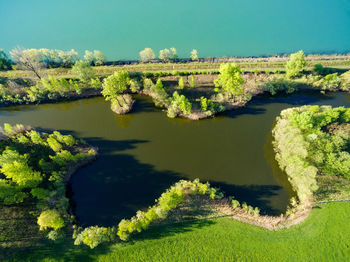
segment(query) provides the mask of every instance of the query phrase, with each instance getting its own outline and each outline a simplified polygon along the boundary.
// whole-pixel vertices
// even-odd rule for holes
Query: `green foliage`
[[[305,55],[303,51],[301,50],[297,52],[290,55],[290,58],[286,65],[286,74],[287,78],[295,77],[296,76],[305,68],[306,64]]]
[[[322,90],[334,90],[341,86],[341,77],[336,73],[332,73],[334,74],[329,74],[327,75],[319,81],[314,84],[321,86]]]
[[[6,205],[10,205],[14,204],[21,203],[28,197],[27,193],[22,191],[23,188],[12,182],[8,180],[2,179],[0,179],[0,199],[2,199],[4,204]]]
[[[90,85],[92,88],[99,89],[103,86],[102,85],[100,79],[97,77],[95,78],[91,78],[90,83]]]
[[[313,66],[313,70],[312,71],[316,73],[318,75],[323,75],[325,70],[323,66],[320,64],[316,64]]]
[[[121,240],[126,241],[130,236],[132,234],[136,232],[140,232],[147,229],[151,223],[153,223],[158,220],[166,218],[170,210],[175,209],[178,205],[182,203],[187,195],[207,195],[213,199],[216,198],[222,198],[222,193],[216,189],[211,187],[209,183],[203,184],[197,178],[193,182],[189,181],[181,180],[167,190],[156,200],[156,204],[148,209],[146,212],[138,211],[135,216],[128,220],[124,219],[120,222],[118,226],[118,230],[117,234]]]
[[[346,91],[350,91],[350,70],[346,72],[341,75],[341,90]]]
[[[103,87],[102,93],[106,100],[116,100],[119,95],[123,93],[127,89],[130,84],[130,79],[129,74],[128,72],[123,70],[124,71],[118,71],[114,72],[114,74],[104,79],[102,87]]]
[[[232,204],[231,202],[232,206],[232,208],[235,209],[240,207],[240,204],[238,200],[232,200]]]
[[[219,73],[218,77],[214,82],[216,88],[221,88],[220,91],[228,94],[234,96],[234,97],[242,94],[244,90],[240,87],[244,82],[243,78],[241,75],[241,70],[238,65],[237,65],[233,63],[231,64],[224,63],[220,65]]]
[[[298,84],[299,83],[295,82],[281,78],[273,78],[272,80],[265,83],[262,87],[265,90],[271,93],[271,95],[274,95],[278,93],[279,92],[283,91],[289,94],[292,93],[298,89]]]
[[[51,136],[47,138],[47,142],[50,147],[53,151],[58,152],[63,148],[62,144],[57,140],[55,136]]]
[[[190,87],[193,88],[195,87],[195,82],[193,74],[191,77],[190,83]]]
[[[77,235],[74,242],[75,245],[79,245],[83,244],[83,243],[87,245],[92,249],[99,245],[100,244],[105,242],[109,242],[115,240],[116,236],[116,229],[112,227],[113,228],[100,227],[96,226],[92,226],[92,227],[85,228],[82,232]]]
[[[140,85],[138,81],[134,79],[131,79],[130,82],[130,88],[131,92],[135,93],[139,91],[140,91]]]
[[[5,52],[1,49],[0,50],[0,70],[10,70],[12,68],[11,64],[11,60],[10,60]]]
[[[179,114],[181,112],[184,114],[189,114],[191,113],[192,103],[183,95],[179,95],[177,91],[175,91],[171,99],[171,103],[168,109],[168,114],[167,112],[168,117],[172,118]]]
[[[43,230],[50,227],[56,230],[64,226],[65,222],[64,219],[68,219],[67,211],[69,203],[66,197],[65,176],[67,170],[73,165],[84,159],[94,157],[97,153],[92,149],[85,153],[81,153],[83,142],[77,141],[70,135],[64,135],[55,130],[53,134],[39,133],[21,125],[15,125],[5,124],[1,131],[8,137],[2,140],[0,154],[0,170],[1,174],[0,183],[0,198],[5,205],[9,205],[21,203],[28,198],[36,199],[37,207],[36,215],[43,211],[37,221]],[[53,231],[48,238],[55,238]],[[51,210],[46,210],[49,206]]]
[[[49,190],[42,188],[33,188],[33,190],[32,188],[30,192],[34,198],[35,196],[38,199],[44,199],[48,197],[49,195]]]
[[[178,83],[179,90],[180,88],[181,90],[184,89],[185,86],[184,81],[182,77],[180,77]]]
[[[214,102],[213,102],[209,99],[206,98],[202,96],[200,99],[201,110],[205,112],[208,110],[213,112],[214,110],[215,112],[215,106]]]
[[[64,236],[64,231],[62,230],[52,230],[47,234],[47,238],[53,241],[58,241],[63,240]]]
[[[40,230],[45,230],[49,228],[54,228],[52,229],[57,230],[64,227],[65,225],[64,221],[60,213],[55,209],[50,209],[42,212],[38,218],[37,222],[40,228]]]
[[[72,68],[71,72],[72,74],[77,76],[80,81],[84,83],[88,83],[91,79],[95,77],[95,73],[94,69],[90,66],[90,64],[83,61],[77,61]]]
[[[160,78],[159,77],[155,85],[151,79],[146,78],[145,77],[143,87],[144,85],[144,91],[150,95],[151,97],[152,95],[153,101],[154,101],[156,106],[163,107],[168,105],[169,103],[169,96],[166,91]]]
[[[333,108],[329,106],[303,106],[303,107],[287,109],[281,112],[281,117],[278,118],[277,123],[273,131],[275,140],[274,145],[276,153],[276,158],[280,166],[286,173],[291,184],[297,194],[299,202],[304,202],[317,189],[316,180],[316,176],[319,171],[322,175],[335,176],[341,176],[350,179],[350,155],[349,151],[350,139],[349,125],[350,117],[350,110],[342,107],[337,108]]]
[[[38,171],[34,171],[28,164],[28,155],[21,155],[15,150],[11,149],[7,147],[0,156],[0,167],[1,165],[0,171],[7,179],[11,180],[20,186],[27,187],[34,187],[40,183],[43,179],[43,175]]]

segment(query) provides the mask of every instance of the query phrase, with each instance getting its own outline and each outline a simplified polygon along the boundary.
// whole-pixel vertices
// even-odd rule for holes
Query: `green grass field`
[[[189,223],[155,227],[143,233],[138,234],[129,243],[100,246],[92,250],[87,247],[75,247],[69,240],[62,244],[48,245],[18,254],[14,261],[143,261],[299,261],[350,261],[350,229],[349,225],[350,215],[350,202],[323,204],[315,207],[305,222],[291,228],[274,232],[238,222],[229,218],[221,218],[210,220],[205,220]]]

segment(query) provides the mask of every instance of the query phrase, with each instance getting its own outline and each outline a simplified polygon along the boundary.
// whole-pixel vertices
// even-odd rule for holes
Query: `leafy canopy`
[[[102,86],[103,87],[102,94],[106,99],[107,100],[116,100],[118,96],[124,92],[128,87],[130,84],[130,79],[129,74],[128,72],[123,70],[124,71],[118,71],[108,77],[104,79]]]
[[[286,74],[287,78],[295,77],[296,76],[305,68],[306,64],[305,55],[303,51],[301,50],[297,52],[290,55],[290,58],[286,65]]]
[[[239,66],[234,63],[228,64],[229,63],[224,63],[220,65],[218,78],[214,81],[215,87],[220,88],[225,93],[235,96],[239,95],[243,93],[243,89],[240,87],[244,82],[243,78],[241,75],[242,72]]]

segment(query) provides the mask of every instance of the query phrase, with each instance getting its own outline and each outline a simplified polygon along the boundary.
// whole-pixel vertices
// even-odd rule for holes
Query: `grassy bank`
[[[99,246],[93,250],[86,247],[77,247],[73,245],[71,240],[58,244],[48,244],[38,248],[34,248],[29,252],[19,253],[13,261],[237,261],[346,261],[350,256],[350,248],[347,241],[350,231],[348,224],[350,217],[350,203],[332,203],[324,204],[314,207],[308,219],[302,224],[288,229],[275,232],[238,222],[229,218],[223,218],[193,222],[188,223],[154,227],[147,231],[137,236],[130,243]]]

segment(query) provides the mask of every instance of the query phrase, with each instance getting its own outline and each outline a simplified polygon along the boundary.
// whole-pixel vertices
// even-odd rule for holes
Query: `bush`
[[[138,211],[135,216],[128,220],[124,219],[120,222],[118,226],[118,230],[117,234],[121,240],[125,241],[129,238],[131,234],[147,229],[149,225],[159,219],[163,219],[167,217],[169,211],[175,208],[184,201],[186,195],[208,195],[213,199],[222,197],[222,193],[215,188],[211,188],[209,183],[203,184],[197,178],[193,182],[189,181],[181,180],[164,192],[159,199],[156,200],[156,204],[148,209],[146,212]]]
[[[11,60],[10,60],[5,52],[1,49],[0,50],[0,70],[10,70],[12,68],[11,64]]]
[[[180,88],[181,90],[184,89],[185,86],[184,81],[182,77],[180,77],[178,83],[179,90]]]
[[[105,242],[109,242],[115,240],[116,233],[116,229],[113,227],[109,228],[103,227],[93,226],[85,229],[80,233],[76,236],[74,243],[76,245],[80,245],[83,243],[87,245],[92,249],[99,245],[100,244]]]
[[[48,228],[52,228],[55,230],[57,230],[64,227],[65,225],[63,218],[62,218],[60,213],[55,209],[50,209],[42,212],[38,218],[37,222],[40,228],[40,230],[45,230]]]
[[[282,78],[273,78],[273,80],[265,83],[262,87],[264,90],[270,92],[271,95],[274,95],[282,91],[283,91],[289,94],[294,92],[296,91],[298,87],[298,83],[288,80],[286,80]]]
[[[191,113],[192,103],[183,95],[179,95],[177,91],[176,90],[173,94],[173,96],[171,99],[171,103],[168,109],[168,117],[174,117],[181,112],[184,114],[189,114]]]
[[[93,68],[87,63],[83,61],[77,61],[72,68],[71,73],[77,76],[80,81],[84,83],[88,83],[91,79],[95,77],[95,72]]]

